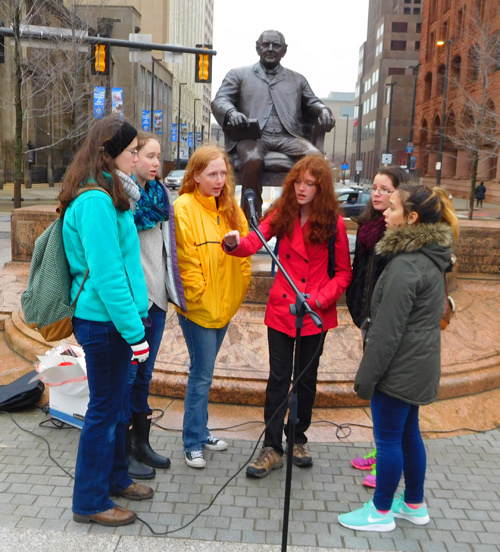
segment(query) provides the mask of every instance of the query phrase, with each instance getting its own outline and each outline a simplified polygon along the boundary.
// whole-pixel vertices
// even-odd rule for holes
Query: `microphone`
[[[254,205],[255,197],[255,193],[252,189],[248,189],[244,191],[244,196],[249,206],[250,210],[251,220],[255,223],[253,224],[257,225],[258,220],[256,215],[255,204]]]

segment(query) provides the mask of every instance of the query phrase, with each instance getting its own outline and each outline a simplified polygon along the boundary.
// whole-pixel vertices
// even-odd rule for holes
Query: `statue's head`
[[[273,69],[279,65],[282,58],[286,54],[287,46],[283,34],[274,30],[267,30],[262,33],[256,43],[256,50],[260,58],[261,64],[267,69]]]

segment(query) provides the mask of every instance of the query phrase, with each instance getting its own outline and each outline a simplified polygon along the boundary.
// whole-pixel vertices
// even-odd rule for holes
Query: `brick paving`
[[[419,552],[492,552],[500,549],[500,429],[484,433],[426,441],[428,460],[426,496],[432,521],[426,527],[417,527],[404,520],[397,520],[397,529],[389,534],[355,532],[340,526],[336,520],[337,514],[360,506],[371,498],[373,491],[362,486],[363,473],[350,467],[349,460],[361,451],[360,444],[310,444],[315,466],[309,470],[294,469],[290,519],[289,545],[303,549],[311,547]],[[73,523],[71,511],[72,480],[48,456],[47,444],[41,439],[22,431],[5,415],[0,415],[0,531],[15,530],[51,531],[56,533],[137,537],[141,540],[153,536],[147,526],[138,522],[130,526],[115,529]],[[242,440],[229,440],[230,448],[222,452],[206,452],[207,468],[199,471],[187,467],[183,459],[180,434],[156,431],[154,435],[155,447],[173,458],[170,470],[158,470],[156,478],[147,483],[156,490],[153,501],[129,503],[123,499],[117,499],[118,504],[132,508],[158,532],[171,531],[190,521],[196,513],[207,506],[219,489],[250,456],[254,443]],[[214,505],[186,528],[172,534],[174,538],[216,542],[280,545],[285,473],[284,468],[261,480],[248,480],[243,473],[237,476],[216,499]],[[52,457],[68,471],[73,473],[79,436],[79,430],[40,427],[38,423],[49,417],[38,409],[14,414],[15,420],[24,428],[46,438],[50,444]],[[367,451],[374,445],[366,443]]]

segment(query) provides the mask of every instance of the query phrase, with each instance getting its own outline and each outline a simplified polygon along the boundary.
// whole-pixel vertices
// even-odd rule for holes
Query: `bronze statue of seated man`
[[[246,189],[251,188],[256,193],[255,204],[257,215],[261,216],[262,202],[262,182],[264,167],[264,159],[269,150],[283,153],[290,157],[294,162],[304,156],[312,153],[323,154],[304,137],[304,122],[314,120],[326,133],[332,129],[335,122],[330,110],[314,94],[304,76],[283,67],[280,63],[287,50],[287,46],[283,34],[277,31],[269,30],[262,33],[256,43],[256,50],[261,60],[254,65],[233,69],[226,76],[211,105],[214,116],[225,132],[225,145],[228,152],[235,150],[239,159],[239,175],[242,186],[242,206],[249,218],[248,208],[243,199],[243,195]]]

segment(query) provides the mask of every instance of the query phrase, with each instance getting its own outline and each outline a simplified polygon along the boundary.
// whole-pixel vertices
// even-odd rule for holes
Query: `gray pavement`
[[[337,514],[360,506],[371,498],[373,491],[362,486],[363,473],[351,468],[349,460],[371,448],[373,444],[310,444],[315,466],[309,470],[294,469],[290,517],[289,548],[290,552],[329,550],[379,550],[435,552],[498,552],[500,540],[500,430],[436,440],[427,440],[428,465],[426,494],[431,520],[427,526],[418,527],[405,520],[397,520],[396,531],[384,534],[355,532],[340,526],[337,521]],[[250,480],[242,473],[235,478],[215,500],[214,504],[189,526],[166,537],[154,537],[142,522],[116,529],[73,523],[71,511],[72,479],[49,459],[46,442],[19,429],[7,415],[0,415],[0,550],[58,551],[71,552],[86,549],[101,551],[155,550],[201,551],[269,552],[280,550],[285,470],[276,471],[263,480]],[[116,503],[131,508],[157,532],[172,531],[187,523],[202,509],[207,507],[219,489],[248,458],[254,446],[252,442],[236,439],[229,441],[230,447],[227,451],[206,453],[207,469],[197,470],[187,467],[183,459],[181,436],[177,433],[156,430],[152,435],[155,448],[173,458],[171,469],[159,472],[149,483],[156,490],[153,500],[133,504],[119,498]],[[77,429],[58,429],[38,426],[47,415],[37,409],[14,414],[14,418],[22,427],[48,440],[52,457],[71,473],[74,469],[79,433]]]

